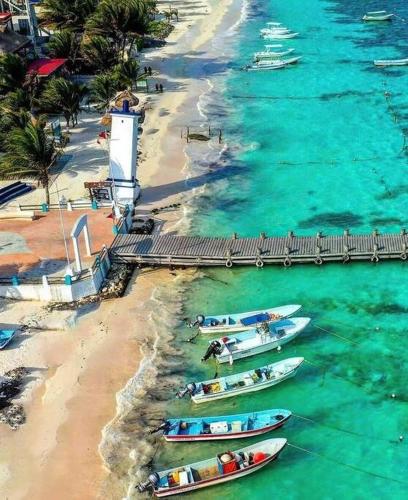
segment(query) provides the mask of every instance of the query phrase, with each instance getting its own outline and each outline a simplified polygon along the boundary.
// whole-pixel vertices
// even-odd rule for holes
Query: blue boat
[[[151,432],[163,431],[163,435],[166,441],[174,442],[197,441],[206,441],[245,438],[260,435],[276,429],[282,426],[292,415],[290,411],[282,409],[270,409],[270,410],[223,416],[215,416],[186,418],[168,419],[158,428]]]
[[[0,330],[0,349],[3,349],[12,339],[15,335],[17,331],[18,330]]]

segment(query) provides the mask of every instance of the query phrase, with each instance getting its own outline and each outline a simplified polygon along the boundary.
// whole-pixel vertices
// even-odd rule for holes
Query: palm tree
[[[134,83],[137,79],[139,71],[139,66],[138,62],[134,59],[130,59],[117,65],[113,69],[113,73],[116,80],[117,80],[118,90],[124,90],[128,88],[132,89]]]
[[[77,117],[80,111],[80,105],[88,90],[86,86],[72,82],[61,77],[57,78],[54,78],[48,81],[41,96],[40,103],[46,109],[54,112],[56,111],[63,114],[68,128],[71,122],[74,127],[77,123]]]
[[[93,36],[84,36],[81,48],[81,54],[85,62],[90,66],[94,68],[98,71],[103,71],[117,63],[117,53],[111,41],[103,35],[95,35]]]
[[[8,53],[0,56],[0,93],[4,94],[17,88],[21,88],[26,80],[27,68],[27,64],[19,55]]]
[[[152,0],[100,0],[94,14],[90,16],[86,24],[87,31],[92,34],[108,36],[115,45],[118,53],[123,60],[127,48],[130,51],[137,37],[142,37],[147,33],[149,22],[154,11],[156,2]]]
[[[50,177],[50,171],[60,153],[56,148],[54,142],[46,133],[44,129],[45,123],[45,119],[42,117],[34,122],[30,121],[24,128],[14,128],[9,132],[5,146],[5,153],[0,160],[0,178],[9,180],[12,179],[30,179],[38,181],[45,190],[47,205],[50,201],[49,191]]]
[[[97,109],[101,111],[108,111],[110,103],[115,96],[119,89],[118,81],[115,76],[112,72],[108,72],[96,76],[91,85],[91,97],[96,106]]]
[[[81,44],[81,35],[71,30],[63,29],[63,30],[54,34],[48,44],[49,56],[56,58],[63,58],[68,59],[68,65],[71,70],[75,68],[75,64],[78,56]]]
[[[48,27],[52,29],[68,28],[77,31],[82,31],[87,18],[94,12],[97,4],[97,0],[43,0],[41,4],[41,12],[39,18],[40,25]]]

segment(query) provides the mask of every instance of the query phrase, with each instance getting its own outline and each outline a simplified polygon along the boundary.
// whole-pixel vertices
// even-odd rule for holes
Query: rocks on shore
[[[18,367],[18,368],[5,372],[3,376],[0,376],[0,423],[5,423],[15,430],[16,429],[25,422],[25,412],[22,405],[13,403],[13,399],[19,395],[22,389],[24,377],[28,374],[28,370],[23,367]]]

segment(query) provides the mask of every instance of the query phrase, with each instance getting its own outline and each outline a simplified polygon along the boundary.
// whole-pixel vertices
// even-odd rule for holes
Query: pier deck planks
[[[407,260],[408,237],[404,230],[399,234],[383,234],[326,236],[322,235],[310,236],[301,236],[289,235],[284,237],[228,238],[165,235],[137,235],[121,234],[117,235],[110,249],[110,256],[116,261],[153,265],[212,266],[256,265],[260,267],[267,264],[278,264],[287,266],[298,263],[316,263],[354,261],[372,261],[396,259]]]

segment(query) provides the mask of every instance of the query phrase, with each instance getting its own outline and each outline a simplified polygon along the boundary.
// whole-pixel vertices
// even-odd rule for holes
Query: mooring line
[[[408,482],[406,482],[396,478],[394,478],[370,471],[368,471],[357,466],[340,461],[330,457],[328,457],[317,452],[295,445],[291,443],[288,443],[288,446],[316,457],[325,459],[326,460],[337,464],[368,475],[404,485],[408,485]]]
[[[359,345],[362,343],[354,341],[335,333],[328,330],[315,324],[314,326],[319,329],[342,340],[348,343],[355,345]]]
[[[293,413],[293,417],[312,423],[316,425],[330,429],[336,431],[344,433],[358,437],[390,443],[395,444],[407,444],[401,439],[390,439],[372,436],[370,436],[353,431],[336,427],[332,425],[322,423],[313,419]]]

